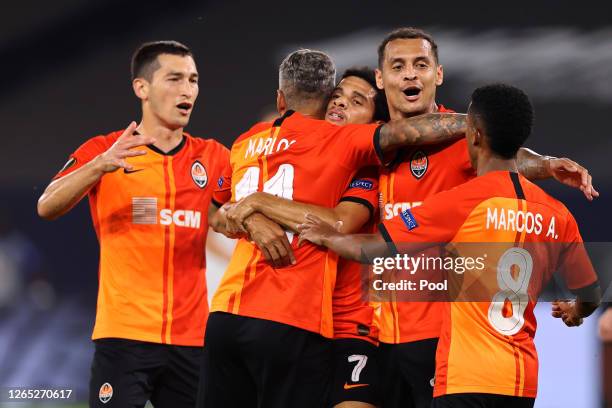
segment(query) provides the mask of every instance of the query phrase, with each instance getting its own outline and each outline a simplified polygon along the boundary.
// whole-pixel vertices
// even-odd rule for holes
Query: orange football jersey
[[[236,201],[256,191],[263,191],[284,198],[331,208],[338,203],[358,168],[379,163],[376,145],[379,124],[337,126],[324,121],[311,119],[295,112],[290,111],[273,123],[259,123],[237,139],[231,148],[230,162],[232,169],[231,184],[232,200]],[[228,267],[213,298],[211,310],[270,320],[297,327],[329,337],[333,337],[332,304],[332,292],[336,282],[337,255],[324,248],[307,243],[298,248],[293,233],[288,233],[298,263],[289,267],[275,268],[266,262],[260,250],[246,238],[239,240]]]
[[[93,222],[100,246],[99,287],[96,320],[92,339],[112,337],[175,345],[202,346],[208,311],[205,271],[205,247],[208,228],[208,208],[218,184],[223,168],[229,165],[229,150],[216,141],[197,138],[185,134],[179,146],[166,154],[150,145],[146,155],[126,159],[135,167],[130,172],[122,169],[104,175],[89,192],[89,203]],[[104,136],[97,136],[87,141],[72,154],[66,166],[55,178],[63,177],[81,167],[112,146],[123,131],[117,131]],[[215,192],[215,200],[219,202],[229,201],[228,190]]]
[[[474,179],[460,186],[427,199],[422,206],[407,210],[378,227],[391,246],[401,247],[401,243],[448,243],[453,249],[453,259],[474,259],[471,269],[454,269],[448,272],[449,282],[458,283],[455,301],[442,303],[442,328],[437,351],[434,396],[459,393],[484,393],[535,398],[537,390],[538,362],[533,340],[536,329],[534,310],[538,295],[558,268],[570,289],[580,289],[596,283],[597,278],[584,247],[574,218],[563,205],[523,177],[507,171],[495,171]]]
[[[378,339],[378,329],[374,321],[374,311],[366,297],[368,279],[364,274],[365,268],[360,263],[340,258],[338,265],[338,273],[332,300],[334,325],[334,338],[355,338],[365,340],[377,345]],[[375,220],[378,203],[378,167],[369,167],[360,170],[352,181],[340,201],[348,201],[360,203],[370,209],[371,215],[370,221],[365,224],[358,233],[371,233],[375,231]]]
[[[401,211],[418,206],[428,197],[461,184],[475,177],[475,173],[470,163],[465,138],[456,141],[428,146],[422,146],[400,150],[391,165],[381,168],[379,188],[381,193],[380,210],[382,220],[388,220],[398,215]],[[424,302],[389,301],[377,304],[380,341],[386,343],[403,343],[438,337],[441,325],[441,304],[434,302]],[[453,112],[440,104],[438,112]]]

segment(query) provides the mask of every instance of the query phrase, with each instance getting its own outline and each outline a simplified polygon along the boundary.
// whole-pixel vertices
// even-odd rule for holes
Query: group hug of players
[[[581,190],[589,201],[598,196],[587,170],[571,160],[539,155],[522,147],[532,129],[533,111],[525,92],[499,83],[475,89],[466,116],[435,103],[436,88],[444,81],[435,40],[421,29],[400,28],[385,37],[378,50],[378,69],[348,69],[337,84],[335,65],[326,53],[302,49],[289,54],[280,65],[276,120],[258,123],[235,140],[230,152],[215,140],[192,137],[184,131],[198,95],[198,74],[191,50],[174,40],[142,44],[132,58],[133,90],[142,103],[142,120],[122,130],[89,139],[75,151],[38,200],[38,214],[47,220],[62,216],[87,195],[100,248],[99,287],[89,401],[91,407],[143,407],[149,399],[155,407],[532,407],[537,392],[537,357],[533,341],[536,324],[533,311],[539,292],[560,264],[565,265],[563,277],[577,299],[553,303],[552,313],[569,326],[579,325],[599,304],[599,287],[575,221],[566,208],[529,180],[551,177]],[[495,242],[504,247],[486,273],[505,275],[509,288],[496,287],[490,301],[410,302],[392,297],[374,306],[363,296],[361,260],[400,253],[406,244],[426,252],[430,243]],[[205,274],[205,245],[209,225],[238,243],[208,310]],[[552,231],[485,224],[493,212],[532,215],[555,225]]]

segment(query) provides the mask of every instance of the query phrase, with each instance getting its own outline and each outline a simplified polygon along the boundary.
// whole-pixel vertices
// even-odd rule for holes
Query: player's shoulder
[[[121,136],[125,129],[121,129],[105,134],[100,134],[89,138],[83,143],[81,145],[78,150],[93,150],[104,151],[114,144],[117,139]]]
[[[521,176],[521,184],[524,190],[526,200],[531,203],[537,204],[547,208],[552,212],[565,217],[569,219],[573,219],[573,216],[564,203],[549,194],[537,185],[529,180]]]

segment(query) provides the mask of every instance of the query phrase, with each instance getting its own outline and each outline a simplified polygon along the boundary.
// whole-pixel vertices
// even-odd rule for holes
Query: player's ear
[[[283,91],[279,89],[278,91],[277,89],[277,100],[276,102],[277,106],[277,110],[279,114],[279,115],[283,116],[285,113],[287,109],[287,104],[285,96]]]
[[[474,136],[473,145],[476,146],[482,146],[483,140],[483,134],[479,128],[477,126],[474,132]]]
[[[376,84],[378,89],[381,90],[385,89],[384,88],[384,85],[382,75],[382,71],[378,68],[376,68],[375,71]]]
[[[135,78],[132,83],[133,89],[135,94],[139,99],[144,100],[148,97],[148,81],[142,78]]]
[[[443,67],[441,64],[438,64],[436,68],[436,86],[438,86],[442,85],[444,76],[444,72]]]

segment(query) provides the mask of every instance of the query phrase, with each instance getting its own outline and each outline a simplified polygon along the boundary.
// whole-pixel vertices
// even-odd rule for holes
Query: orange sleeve
[[[563,242],[564,248],[559,261],[560,269],[560,273],[569,289],[574,290],[583,288],[595,284],[598,279],[593,267],[590,259],[585,247],[576,222],[573,216],[568,213],[567,225]]]
[[[230,151],[225,146],[221,146],[220,152],[221,158],[219,166],[220,172],[219,171],[220,176],[216,181],[215,189],[212,195],[212,202],[215,206],[220,207],[231,199],[231,179],[232,171],[230,163]]]
[[[329,147],[335,150],[336,157],[346,166],[352,169],[360,168],[364,166],[373,165],[380,165],[382,154],[378,146],[379,128],[384,125],[374,124],[356,124],[341,126],[326,123],[322,125],[322,130],[327,133],[332,142]]]
[[[105,151],[110,147],[106,136],[96,136],[83,143],[75,152],[70,155],[68,160],[61,170],[53,177],[53,180],[60,178],[78,169]]]
[[[364,205],[370,212],[370,219],[372,219],[376,211],[378,204],[378,170],[374,167],[368,167],[360,170],[355,176],[344,193],[339,202],[346,201],[355,202]]]
[[[461,214],[460,210],[462,201],[455,189],[437,194],[428,199],[420,206],[410,209],[406,209],[397,216],[380,224],[379,231],[392,250],[397,253],[397,245],[404,243],[445,243],[451,241],[464,221],[469,211]]]

